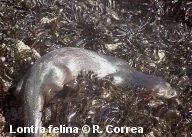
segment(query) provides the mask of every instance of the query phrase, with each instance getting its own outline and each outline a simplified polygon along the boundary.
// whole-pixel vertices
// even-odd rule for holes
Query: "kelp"
[[[143,136],[151,134],[158,136],[190,136],[192,133],[192,115],[191,111],[192,101],[192,37],[191,33],[192,13],[191,2],[187,0],[180,1],[164,0],[154,0],[150,1],[132,0],[66,0],[2,0],[0,3],[0,62],[1,67],[0,80],[1,87],[0,98],[3,105],[0,105],[1,118],[5,125],[4,131],[1,130],[2,134],[8,133],[9,125],[12,124],[16,127],[22,124],[22,120],[18,123],[18,116],[11,115],[16,108],[13,102],[18,103],[14,99],[13,94],[17,84],[26,71],[29,69],[37,58],[34,54],[41,56],[54,49],[70,46],[89,49],[103,54],[116,56],[125,60],[133,67],[144,73],[158,76],[169,82],[173,88],[177,90],[179,94],[178,100],[166,100],[154,98],[150,93],[141,87],[127,87],[125,90],[120,87],[116,87],[110,83],[110,78],[103,79],[99,79],[91,73],[81,74],[77,79],[78,83],[65,89],[71,92],[70,98],[74,97],[75,101],[71,100],[66,104],[66,94],[59,95],[52,103],[45,106],[47,108],[52,107],[53,115],[46,112],[45,125],[51,122],[55,122],[55,106],[61,107],[58,110],[58,117],[57,122],[62,123],[71,124],[69,116],[76,112],[76,114],[72,120],[73,126],[80,126],[77,121],[81,121],[82,124],[99,124],[103,128],[108,124],[113,124],[119,126],[124,124],[129,125],[135,125],[143,126],[145,130],[145,134]],[[90,103],[95,99],[98,104],[95,106]],[[110,98],[104,98],[105,91],[109,94]],[[59,112],[62,109],[67,110],[64,114]],[[90,116],[88,112],[95,112]],[[22,53],[18,46],[23,48]],[[109,135],[104,133],[102,136]],[[23,46],[19,45],[23,42]],[[133,134],[128,136],[135,136]]]

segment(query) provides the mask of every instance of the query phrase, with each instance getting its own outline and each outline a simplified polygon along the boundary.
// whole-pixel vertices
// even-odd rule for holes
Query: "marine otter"
[[[92,51],[86,50],[85,49],[66,47],[68,48],[63,48],[52,51],[45,55],[35,62],[31,69],[24,77],[20,82],[17,88],[17,91],[22,91],[23,98],[24,102],[24,116],[25,126],[29,127],[32,125],[36,127],[41,127],[41,119],[42,115],[41,111],[45,103],[49,101],[56,91],[62,90],[65,83],[69,82],[77,77],[81,70],[90,71],[95,72],[98,76],[100,78],[110,75],[114,77],[113,84],[121,86],[127,86],[131,84],[135,84],[142,85],[147,88],[155,91],[157,96],[160,96],[166,98],[171,98],[177,95],[176,91],[172,89],[170,85],[162,79],[154,76],[144,74],[140,72],[129,66],[127,62],[121,59],[115,57],[109,56],[101,55]],[[39,137],[41,133],[35,133],[33,134],[28,134],[27,136]]]

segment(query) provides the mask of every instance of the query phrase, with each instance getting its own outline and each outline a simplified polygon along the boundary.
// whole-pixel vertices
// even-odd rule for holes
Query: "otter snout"
[[[163,97],[167,99],[173,98],[177,97],[177,91],[173,89],[167,90],[165,89],[161,90],[163,89],[159,90],[157,94],[159,97]]]
[[[167,99],[174,98],[178,96],[178,95],[177,91],[173,89],[170,85],[171,84],[166,83],[158,85],[157,91],[157,95],[160,97],[163,97]]]

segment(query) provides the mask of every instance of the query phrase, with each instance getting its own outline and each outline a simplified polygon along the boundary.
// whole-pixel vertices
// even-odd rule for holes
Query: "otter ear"
[[[167,91],[163,89],[159,89],[157,93],[157,96],[167,98],[166,96],[167,92]]]

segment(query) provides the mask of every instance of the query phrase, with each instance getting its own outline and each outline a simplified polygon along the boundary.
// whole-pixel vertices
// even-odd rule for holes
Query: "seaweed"
[[[192,3],[188,0],[179,1],[175,0],[146,0],[148,1],[136,0],[66,0],[2,0],[0,3],[0,57],[0,89],[0,112],[3,125],[0,131],[2,136],[9,135],[9,125],[12,124],[16,127],[22,125],[22,120],[19,122],[12,114],[16,112],[18,103],[13,96],[16,86],[21,78],[37,59],[48,52],[55,49],[69,46],[89,49],[100,53],[119,57],[127,61],[131,66],[144,73],[154,75],[161,77],[170,83],[172,87],[178,91],[179,95],[178,100],[168,100],[158,99],[149,94],[150,92],[141,87],[132,88],[128,86],[125,90],[121,87],[116,87],[109,82],[111,78],[99,79],[91,73],[82,74],[77,78],[78,84],[73,83],[68,89],[71,93],[68,98],[76,98],[67,104],[65,96],[62,91],[51,104],[44,107],[52,107],[52,110],[58,112],[57,117],[61,117],[56,121],[59,123],[73,124],[80,127],[84,124],[99,124],[103,128],[109,123],[119,126],[124,124],[129,125],[137,125],[145,127],[145,133],[143,136],[149,135],[160,136],[191,136],[192,132],[192,115],[191,111],[192,101],[192,37],[191,32],[192,20],[191,7]],[[47,121],[45,117],[45,124],[51,122],[55,123],[55,119],[47,113]],[[98,100],[98,106],[93,106],[89,103],[94,99]],[[67,117],[76,112],[77,112],[72,122]],[[102,98],[105,92],[111,93],[109,98]],[[66,114],[60,113],[62,109],[67,109]],[[121,136],[140,136],[138,135],[130,134]],[[119,136],[113,135],[103,134],[100,136]],[[87,113],[91,111],[95,112],[91,116]],[[54,109],[55,105],[59,107],[58,111]],[[104,107],[100,109],[95,108],[100,106]],[[81,121],[81,126],[80,124],[76,121]],[[58,104],[57,100],[61,101]],[[65,105],[60,104],[65,103]]]

